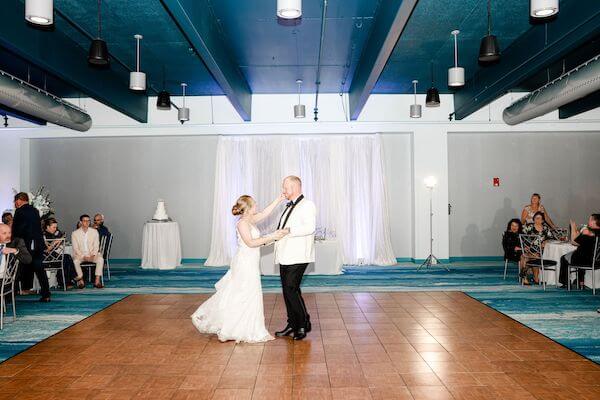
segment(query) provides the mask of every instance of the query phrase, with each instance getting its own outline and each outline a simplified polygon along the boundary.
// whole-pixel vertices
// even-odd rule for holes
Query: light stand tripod
[[[449,268],[440,262],[438,258],[433,254],[433,208],[432,202],[433,198],[433,191],[435,184],[431,182],[426,182],[426,186],[430,191],[430,252],[429,255],[425,260],[417,269],[418,272],[422,267],[429,268],[432,266],[440,266],[447,270],[446,271],[450,272]]]

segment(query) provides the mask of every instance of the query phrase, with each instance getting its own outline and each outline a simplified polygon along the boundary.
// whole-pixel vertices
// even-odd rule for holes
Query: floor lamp
[[[433,256],[433,218],[433,191],[437,183],[436,177],[430,176],[424,179],[425,186],[430,192],[430,208],[429,206],[430,214],[430,251],[429,255],[421,265],[417,269],[417,271],[424,267],[429,268],[434,265],[439,265],[448,271],[451,271],[445,265],[444,266],[434,254]]]

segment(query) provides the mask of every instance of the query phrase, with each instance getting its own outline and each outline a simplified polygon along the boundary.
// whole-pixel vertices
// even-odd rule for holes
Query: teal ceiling
[[[195,0],[217,23],[217,32],[211,32],[227,50],[234,65],[240,70],[252,93],[292,93],[296,91],[296,78],[304,79],[303,92],[314,92],[320,35],[322,0],[304,0],[302,19],[284,24],[276,18],[276,0]],[[483,68],[477,61],[479,44],[487,29],[487,2],[483,0],[419,0],[372,92],[377,93],[412,93],[412,79],[419,79],[419,93],[424,93],[431,84],[430,68],[433,63],[435,85],[444,93],[451,93],[447,86],[447,68],[453,64],[453,41],[449,31],[459,28],[459,64],[465,68],[467,81]],[[179,82],[187,82],[189,95],[221,95],[225,93],[201,59],[161,0],[102,0],[102,36],[107,42],[111,55],[131,68],[135,66],[135,33],[143,34],[141,69],[147,73],[151,87],[158,90],[163,88],[163,70],[166,71],[166,87],[172,94],[180,93]],[[320,91],[327,93],[347,92],[364,49],[375,26],[382,0],[329,0],[324,41]],[[528,0],[492,0],[492,33],[498,37],[501,47],[505,49],[532,27]],[[74,97],[87,95],[38,68],[34,62],[23,60],[0,48],[0,67],[22,78],[29,76],[31,81],[63,97]],[[96,36],[97,22],[97,0],[54,0],[54,7],[89,34]],[[87,52],[91,39],[57,14],[55,28]],[[530,89],[543,79],[539,73],[529,81],[522,82],[517,89]],[[597,43],[578,52],[578,60],[598,50]],[[89,77],[94,80],[96,71],[89,67]],[[575,0],[561,0],[561,8]],[[111,68],[123,68],[113,59]],[[73,61],[86,63],[85,59]]]

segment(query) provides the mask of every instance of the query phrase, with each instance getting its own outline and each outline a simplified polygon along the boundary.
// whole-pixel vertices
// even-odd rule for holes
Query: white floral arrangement
[[[54,211],[51,206],[52,202],[50,199],[50,194],[46,191],[44,186],[41,186],[35,194],[31,192],[27,192],[29,199],[29,203],[38,210],[42,218],[52,215]],[[13,188],[13,191],[15,195],[19,192]]]

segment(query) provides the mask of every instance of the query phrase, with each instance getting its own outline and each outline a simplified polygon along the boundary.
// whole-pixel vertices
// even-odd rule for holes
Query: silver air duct
[[[515,102],[504,110],[503,115],[503,120],[509,125],[515,125],[546,114],[557,109],[562,106],[584,97],[600,89],[600,65],[599,61],[600,55],[563,74],[559,77],[524,97]]]
[[[91,116],[80,108],[24,81],[0,70],[0,103],[15,110],[22,112],[60,126],[83,132],[89,130],[92,124]]]

